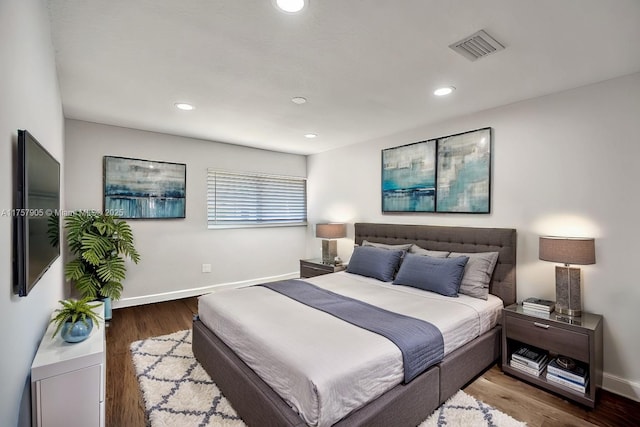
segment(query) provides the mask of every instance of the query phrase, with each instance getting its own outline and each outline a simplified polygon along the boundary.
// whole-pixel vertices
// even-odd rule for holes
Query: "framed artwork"
[[[108,156],[104,156],[104,208],[106,212],[112,213],[126,219],[154,219],[185,218],[186,192],[186,164]]]
[[[452,213],[490,213],[491,127],[382,150],[382,212],[429,212]]]
[[[388,149],[382,151],[382,212],[435,212],[436,166],[436,140],[430,140]]]
[[[438,139],[437,170],[437,212],[484,213],[490,213],[490,181],[491,159],[491,128],[487,128]]]

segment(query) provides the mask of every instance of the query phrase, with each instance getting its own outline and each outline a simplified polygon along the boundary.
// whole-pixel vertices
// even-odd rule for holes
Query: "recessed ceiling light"
[[[447,86],[449,87],[442,87],[437,89],[432,93],[437,96],[443,96],[451,94],[455,89],[455,87],[451,86]]]
[[[176,108],[181,109],[179,110],[189,111],[193,110],[195,107],[192,105],[191,104],[178,102],[174,104]]]
[[[308,0],[275,0],[276,6],[283,11],[289,13],[296,13],[301,11],[305,6]]]
[[[312,133],[308,133],[304,135],[305,138],[312,139],[317,137],[319,135]]]
[[[295,97],[291,99],[292,102],[299,105],[305,104],[307,101],[307,99],[303,97]]]

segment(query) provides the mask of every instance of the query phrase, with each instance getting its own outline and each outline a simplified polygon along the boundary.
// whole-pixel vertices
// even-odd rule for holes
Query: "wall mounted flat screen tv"
[[[60,224],[59,220],[60,202],[60,164],[27,130],[18,130],[18,159],[17,157],[15,208],[12,212],[14,221],[14,292],[25,297],[60,255],[59,240]]]

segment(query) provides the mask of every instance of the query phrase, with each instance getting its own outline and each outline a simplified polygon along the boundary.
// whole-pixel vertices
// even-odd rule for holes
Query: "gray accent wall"
[[[88,209],[101,210],[103,205],[103,156],[116,156],[187,164],[186,195],[186,219],[149,220],[145,219],[129,220],[142,261],[137,265],[130,263],[122,297],[113,307],[121,307],[202,294],[223,286],[233,286],[256,283],[298,275],[299,261],[305,254],[306,227],[239,228],[207,230],[206,186],[207,168],[306,177],[306,157],[227,144],[74,120],[66,120],[66,146],[67,166],[65,174],[67,208],[71,210]],[[202,264],[211,264],[212,273],[202,273]]]
[[[487,227],[512,227],[518,230],[517,296],[519,301],[530,296],[555,299],[555,264],[538,260],[538,238],[542,235],[583,236],[595,237],[596,265],[581,266],[584,310],[604,315],[604,387],[640,401],[640,364],[636,361],[640,350],[638,336],[640,288],[637,282],[637,249],[640,238],[639,212],[640,152],[638,120],[640,116],[640,72],[600,83],[479,112],[474,114],[311,156],[308,161],[309,185],[309,221],[315,224],[317,220],[347,222],[350,239],[340,239],[338,247],[339,256],[348,260],[353,246],[353,223],[358,221]],[[445,214],[382,214],[380,188],[381,150],[387,148],[476,129],[484,127],[493,127],[492,201],[491,215]],[[319,254],[319,246],[309,231],[308,255]],[[454,96],[465,96],[461,87]]]

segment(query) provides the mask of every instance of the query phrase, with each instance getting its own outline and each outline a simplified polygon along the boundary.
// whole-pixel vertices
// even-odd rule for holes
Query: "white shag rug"
[[[144,398],[147,425],[153,427],[239,427],[245,425],[215,384],[194,357],[191,348],[191,329],[171,334],[133,342],[130,347],[137,377]],[[522,427],[526,425],[491,407],[460,390],[418,427],[445,426],[463,426]]]

